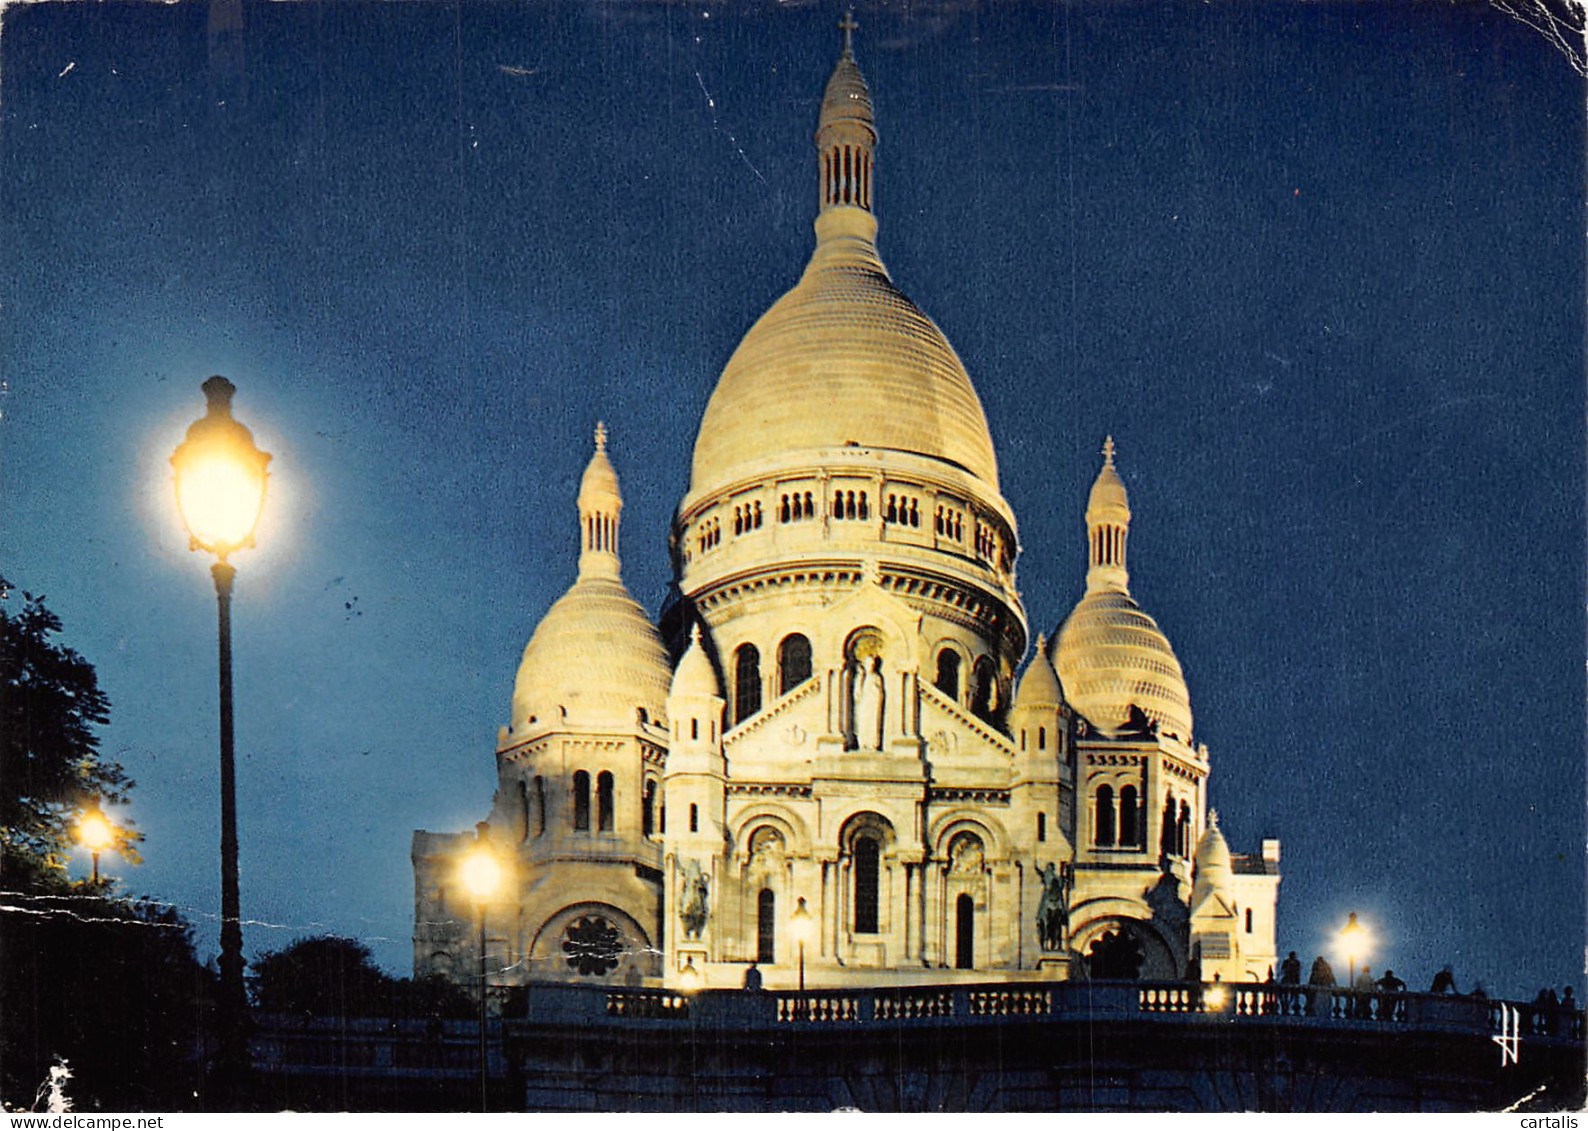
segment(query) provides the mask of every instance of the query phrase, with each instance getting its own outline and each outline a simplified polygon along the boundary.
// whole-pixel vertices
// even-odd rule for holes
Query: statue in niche
[[[882,739],[885,697],[881,656],[875,656],[860,660],[853,684],[853,711],[855,744],[858,749],[882,750]]]
[[[773,871],[781,864],[784,851],[783,837],[774,829],[762,827],[752,836],[749,847],[749,866],[751,870]]]
[[[1050,863],[1037,871],[1043,886],[1036,917],[1038,935],[1043,950],[1052,952],[1065,950],[1069,926],[1068,919],[1069,899],[1074,877],[1073,865],[1067,862],[1059,864]]]
[[[950,873],[957,875],[973,875],[982,871],[984,860],[984,849],[981,841],[972,833],[960,833],[955,836],[949,847]]]
[[[690,859],[686,866],[684,879],[679,894],[679,912],[687,939],[699,939],[709,918],[709,881],[704,875],[698,861]]]

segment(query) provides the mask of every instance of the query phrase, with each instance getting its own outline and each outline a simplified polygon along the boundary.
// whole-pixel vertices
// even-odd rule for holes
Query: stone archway
[[[1088,977],[1098,980],[1175,980],[1179,975],[1172,949],[1152,926],[1140,920],[1119,916],[1088,924],[1078,934],[1074,948],[1081,955]]]

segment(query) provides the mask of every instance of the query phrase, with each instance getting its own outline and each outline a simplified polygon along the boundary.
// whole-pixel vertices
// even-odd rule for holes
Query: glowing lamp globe
[[[212,552],[223,562],[232,551],[252,544],[254,530],[263,507],[270,454],[258,450],[249,429],[231,417],[231,402],[236,387],[222,376],[211,376],[201,387],[208,401],[206,414],[189,427],[184,439],[171,457],[178,507],[190,537],[190,548]]]
[[[461,877],[465,887],[477,901],[483,901],[492,895],[496,890],[501,878],[501,867],[493,852],[484,848],[476,848],[464,858],[461,868]]]
[[[796,943],[808,945],[814,941],[815,920],[807,908],[804,897],[798,897],[797,905],[790,917],[790,930],[791,936]]]
[[[84,813],[78,824],[78,838],[81,844],[92,852],[97,853],[109,846],[113,840],[113,833],[110,825],[96,804]]]
[[[1356,912],[1351,912],[1346,923],[1339,933],[1338,943],[1341,953],[1353,962],[1367,955],[1371,947],[1372,939],[1366,927],[1358,920]]]

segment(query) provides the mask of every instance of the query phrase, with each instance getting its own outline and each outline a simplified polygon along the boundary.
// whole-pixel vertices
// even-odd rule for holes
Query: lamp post
[[[475,902],[478,930],[478,1053],[481,1112],[488,1110],[486,974],[486,903],[497,889],[501,876],[501,866],[487,840],[487,829],[483,821],[477,829],[476,845],[463,860],[461,879]]]
[[[798,952],[798,986],[800,993],[798,1008],[798,1015],[803,1019],[807,1014],[807,1004],[804,996],[805,986],[805,952],[807,941],[811,938],[815,921],[807,908],[805,897],[799,897],[795,908],[790,917],[791,933],[797,944]]]
[[[218,1066],[223,1101],[233,1101],[246,1049],[244,1030],[246,999],[244,987],[236,819],[230,607],[235,568],[226,560],[232,552],[253,544],[253,533],[263,506],[270,455],[258,450],[248,429],[231,417],[231,400],[237,389],[218,374],[201,385],[207,400],[207,413],[192,424],[171,458],[178,508],[189,535],[190,549],[215,554],[211,572],[217,594],[221,810],[221,876],[222,898],[219,969],[221,1029]]]
[[[78,840],[91,851],[92,863],[92,884],[97,887],[99,880],[99,853],[113,842],[114,834],[110,824],[101,811],[97,797],[83,813],[78,824]]]

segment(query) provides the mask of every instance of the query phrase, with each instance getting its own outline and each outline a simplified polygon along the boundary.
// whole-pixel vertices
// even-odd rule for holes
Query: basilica
[[[676,509],[669,545],[676,592],[655,622],[627,592],[620,574],[621,439],[595,426],[593,452],[568,517],[578,539],[577,578],[529,636],[495,751],[498,785],[486,819],[468,833],[414,833],[414,973],[473,978],[481,919],[492,983],[564,981],[687,988],[738,986],[759,976],[768,988],[1083,978],[1263,980],[1274,970],[1279,841],[1265,839],[1255,854],[1232,853],[1208,804],[1209,749],[1195,740],[1188,687],[1171,644],[1130,592],[1127,552],[1132,510],[1108,439],[1088,499],[1073,501],[1085,536],[1085,594],[1049,634],[1033,633],[1014,578],[1019,539],[982,406],[963,364],[938,327],[897,288],[878,254],[873,206],[875,119],[845,19],[843,49],[824,90],[815,137],[819,192],[814,249],[802,276],[748,331],[722,371],[695,438],[690,486]],[[502,865],[502,881],[478,904],[459,878],[462,859],[484,848]]]

